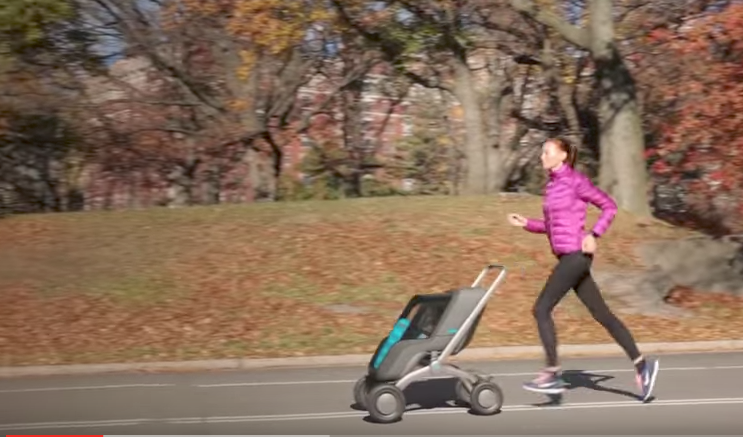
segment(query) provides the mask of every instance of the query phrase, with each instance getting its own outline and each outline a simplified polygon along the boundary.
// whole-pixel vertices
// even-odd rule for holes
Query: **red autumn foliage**
[[[694,18],[677,31],[655,30],[649,37],[657,55],[650,66],[656,100],[662,102],[655,107],[669,111],[656,129],[662,134],[658,146],[648,154],[655,174],[669,178],[672,183],[682,184],[702,202],[697,207],[715,210],[730,218],[743,212],[743,173],[740,169],[743,164],[743,4],[735,3],[723,11]]]

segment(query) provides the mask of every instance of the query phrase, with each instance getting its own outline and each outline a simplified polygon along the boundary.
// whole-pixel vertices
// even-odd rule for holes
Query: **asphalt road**
[[[363,368],[317,368],[251,371],[149,374],[128,374],[0,379],[0,430],[7,434],[178,434],[186,435],[227,434],[409,434],[424,435],[447,434],[551,434],[555,435],[604,434],[743,434],[743,353],[661,355],[661,369],[653,403],[644,404],[637,400],[631,366],[622,358],[570,359],[563,363],[572,385],[560,405],[538,406],[547,398],[522,390],[521,382],[532,377],[540,363],[535,361],[473,362],[462,366],[495,375],[505,394],[505,405],[501,414],[485,417],[471,415],[466,408],[449,405],[446,400],[453,398],[453,381],[448,379],[431,380],[411,386],[406,392],[409,407],[402,421],[388,425],[369,423],[366,412],[353,409],[352,389],[354,381],[363,374]]]

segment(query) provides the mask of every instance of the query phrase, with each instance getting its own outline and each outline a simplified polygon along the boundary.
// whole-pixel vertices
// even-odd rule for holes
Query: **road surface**
[[[473,362],[462,365],[496,375],[505,395],[505,405],[501,414],[485,417],[472,415],[465,408],[448,405],[446,400],[453,397],[453,381],[446,379],[433,380],[412,386],[406,391],[409,407],[402,421],[388,425],[369,423],[365,412],[353,409],[352,386],[364,368],[327,368],[185,373],[119,374],[0,379],[0,430],[7,434],[304,434],[415,434],[419,435],[510,434],[700,434],[743,434],[743,353],[661,355],[661,370],[653,403],[643,404],[635,398],[634,375],[626,360],[619,358],[571,359],[564,362],[572,387],[559,406],[537,406],[546,398],[522,389],[520,383],[533,376],[540,363],[535,361]]]

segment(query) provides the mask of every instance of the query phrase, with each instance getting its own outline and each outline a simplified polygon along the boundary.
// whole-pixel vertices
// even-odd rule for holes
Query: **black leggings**
[[[557,357],[557,341],[554,322],[551,315],[554,308],[570,289],[574,289],[579,299],[588,309],[595,320],[600,323],[624,350],[629,358],[634,361],[641,356],[637,346],[630,332],[625,326],[610,310],[606,304],[590,272],[593,256],[576,252],[560,256],[559,261],[549,277],[533,308],[533,312],[537,322],[539,334],[545,350],[547,366],[554,367],[558,366]]]

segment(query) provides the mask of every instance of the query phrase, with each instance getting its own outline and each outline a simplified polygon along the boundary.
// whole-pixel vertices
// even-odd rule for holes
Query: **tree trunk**
[[[127,209],[135,209],[139,207],[139,199],[138,192],[140,189],[140,178],[139,173],[135,171],[130,173],[127,178]]]
[[[579,28],[540,7],[533,0],[510,0],[511,6],[516,10],[536,21],[555,30],[567,41],[579,47],[590,51],[595,64],[597,80],[601,97],[599,106],[601,165],[600,184],[612,194],[621,208],[638,216],[650,216],[651,212],[648,200],[648,172],[644,158],[644,137],[634,81],[617,48],[614,37],[613,4],[612,0],[590,0],[590,23],[588,29]]]
[[[567,83],[562,78],[561,63],[557,53],[555,52],[553,42],[549,39],[545,39],[542,53],[542,66],[545,72],[546,81],[551,91],[555,93],[554,97],[568,125],[568,132],[567,136],[580,150],[584,145],[584,141],[577,111],[572,101],[573,87]]]
[[[464,157],[462,150],[462,145],[458,139],[458,135],[454,134],[452,123],[447,108],[451,108],[452,104],[452,94],[442,90],[440,94],[442,103],[441,110],[441,121],[447,136],[451,142],[448,152],[447,158],[448,166],[448,179],[451,185],[451,189],[450,194],[457,196],[461,193],[462,164]]]
[[[620,207],[637,215],[646,216],[651,215],[647,197],[648,176],[644,156],[645,145],[634,80],[619,52],[614,39],[614,27],[611,0],[593,0],[590,5],[591,23],[591,52],[595,63],[597,84],[600,88],[599,118],[601,127],[600,134],[601,155],[600,184],[615,197]]]
[[[248,164],[248,172],[249,184],[252,197],[252,201],[257,201],[270,199],[270,188],[267,184],[267,180],[265,160],[265,154],[260,151],[253,148],[250,148],[246,154],[245,159]]]
[[[466,158],[464,166],[464,183],[460,193],[468,195],[484,194],[488,192],[488,147],[482,109],[479,94],[476,89],[477,85],[465,59],[455,58],[454,63],[454,93],[462,106],[464,117],[465,139],[464,151]]]
[[[275,145],[271,143],[268,122],[264,116],[259,116],[259,106],[261,83],[264,75],[262,69],[264,59],[259,56],[248,72],[247,78],[243,79],[239,73],[243,63],[238,45],[228,37],[221,41],[220,59],[225,67],[226,75],[226,82],[231,96],[242,105],[242,109],[237,112],[239,123],[247,139],[242,141],[243,146],[247,148],[244,159],[248,161],[248,169],[253,201],[276,200],[279,176],[280,176],[282,156],[274,153]],[[260,145],[261,139],[270,144],[266,150]],[[266,154],[271,155],[271,163],[267,164]],[[267,167],[274,167],[273,172]]]
[[[483,107],[484,115],[484,128],[488,131],[486,150],[488,161],[488,184],[487,188],[489,193],[496,193],[504,190],[508,182],[510,170],[508,161],[511,155],[511,150],[508,146],[510,143],[504,134],[504,126],[510,115],[513,105],[512,96],[508,90],[510,83],[503,75],[499,74],[502,66],[496,54],[489,58],[489,73],[487,77],[488,85]]]
[[[65,211],[82,211],[85,207],[85,199],[83,183],[83,174],[86,163],[82,153],[77,150],[71,150],[64,159],[64,167],[63,167],[65,182]]]
[[[222,185],[223,171],[222,166],[218,163],[210,165],[212,166],[206,173],[206,177],[204,181],[205,203],[211,205],[216,205],[221,203],[222,193]]]
[[[361,168],[363,164],[365,153],[364,129],[374,129],[372,125],[364,126],[362,102],[363,94],[363,80],[356,80],[351,82],[347,88],[341,92],[342,103],[343,107],[343,144],[345,149],[346,155],[349,159],[349,167],[345,170],[349,172],[344,177],[344,193],[346,197],[361,197]],[[344,71],[344,75],[349,74]]]
[[[191,206],[196,204],[195,193],[197,171],[202,162],[196,155],[194,140],[188,139],[188,145],[189,149],[185,157],[172,163],[172,168],[168,174],[167,179],[169,186],[168,190],[169,196],[169,206],[174,207]]]

